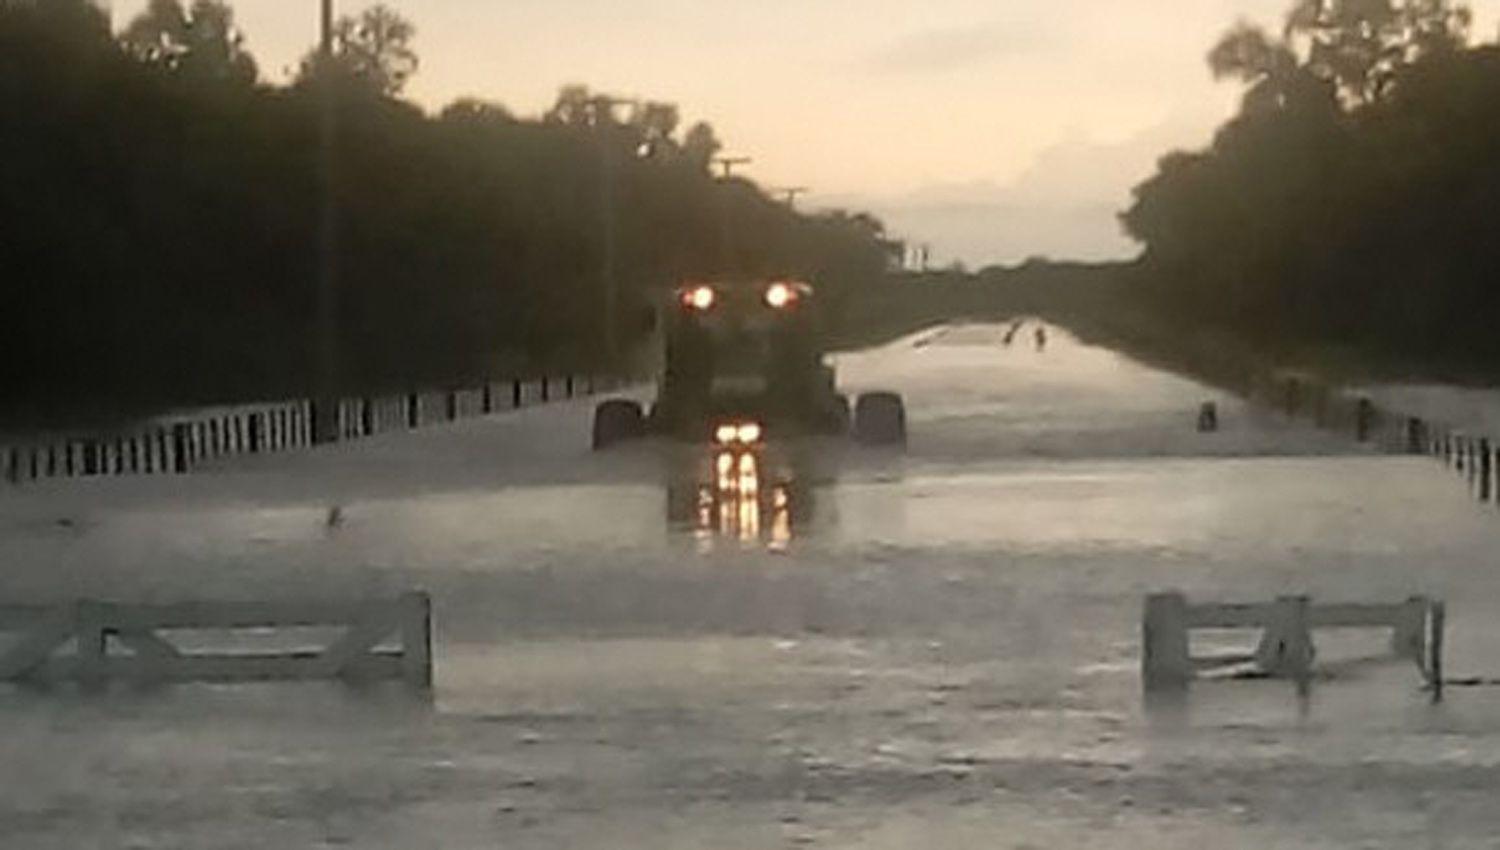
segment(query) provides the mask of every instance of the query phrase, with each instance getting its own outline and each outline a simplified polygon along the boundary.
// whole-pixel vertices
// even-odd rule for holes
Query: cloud
[[[1156,160],[1170,149],[1205,145],[1215,116],[1184,112],[1118,142],[1097,142],[1078,132],[1041,151],[1027,168],[1005,184],[984,180],[955,183],[934,183],[895,197],[841,198],[848,207],[870,209],[882,218],[892,233],[911,242],[930,244],[937,260],[961,259],[971,265],[1015,262],[1032,255],[1091,260],[1131,257],[1140,249],[1121,231],[1116,215],[1130,204],[1130,189],[1153,172]]]
[[[926,30],[908,34],[883,46],[868,56],[865,64],[872,70],[889,73],[923,73],[952,71],[984,64],[1000,58],[1034,52],[1052,41],[1051,34],[1040,22],[1033,20],[1011,20],[1007,21],[993,21],[956,27]]]

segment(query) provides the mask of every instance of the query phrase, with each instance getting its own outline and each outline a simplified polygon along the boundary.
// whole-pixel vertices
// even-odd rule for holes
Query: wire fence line
[[[1350,432],[1358,442],[1373,444],[1388,453],[1430,456],[1460,475],[1476,498],[1483,502],[1500,503],[1500,441],[1487,435],[1474,433],[1439,420],[1413,415],[1376,404],[1367,396],[1342,390],[1301,373],[1279,372],[1262,381],[1251,390],[1252,400],[1275,407],[1291,417],[1306,416],[1322,427]]]
[[[187,474],[204,462],[231,456],[277,452],[314,446],[314,423],[322,413],[313,399],[296,399],[287,401],[201,409],[157,418],[117,431],[44,435],[0,445],[0,479],[14,485],[49,479],[133,475]],[[339,398],[332,408],[338,440],[345,441],[503,412],[613,390],[626,383],[617,377],[586,375],[559,376],[489,381],[476,385],[403,394]]]

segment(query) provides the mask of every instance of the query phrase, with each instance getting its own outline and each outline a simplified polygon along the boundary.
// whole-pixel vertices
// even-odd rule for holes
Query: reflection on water
[[[794,529],[807,514],[808,494],[796,486],[796,479],[789,470],[776,469],[757,449],[718,449],[713,455],[709,474],[670,485],[668,492],[669,519],[673,524],[688,525],[703,549],[711,549],[716,541],[733,541],[741,544],[764,545],[772,551],[785,551],[794,536]]]

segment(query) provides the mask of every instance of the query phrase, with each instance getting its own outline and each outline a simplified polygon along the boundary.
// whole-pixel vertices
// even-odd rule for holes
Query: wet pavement
[[[1144,594],[1175,587],[1201,599],[1257,600],[1295,591],[1332,601],[1394,601],[1419,592],[1450,599],[1450,673],[1499,675],[1500,514],[1472,500],[1426,459],[1397,457],[1260,411],[1052,330],[1040,351],[1029,328],[1005,344],[1006,326],[947,326],[838,362],[845,389],[898,389],[907,397],[912,440],[904,453],[824,439],[779,443],[720,493],[716,458],[698,449],[652,442],[589,453],[587,402],[569,403],[312,452],[236,461],[184,479],[59,482],[0,493],[0,599],[346,598],[424,586],[435,595],[437,684],[430,704],[392,690],[305,685],[117,690],[104,697],[0,689],[0,847],[872,847],[1228,846],[1491,847],[1500,822],[1489,801],[1500,782],[1500,690],[1456,690],[1444,706],[1430,707],[1410,664],[1341,665],[1303,700],[1284,682],[1201,682],[1174,704],[1146,703],[1139,685],[1139,615]],[[1362,658],[1383,646],[1383,635],[1320,636],[1322,660]],[[1202,401],[1217,400],[1222,430],[1202,435],[1193,425]]]

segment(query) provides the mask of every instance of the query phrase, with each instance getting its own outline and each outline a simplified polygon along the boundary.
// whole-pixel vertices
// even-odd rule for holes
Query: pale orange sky
[[[1200,146],[1238,100],[1234,85],[1212,83],[1202,58],[1217,36],[1240,17],[1277,27],[1289,0],[687,0],[385,0],[415,22],[422,65],[407,94],[431,109],[464,94],[493,99],[526,116],[546,109],[560,85],[577,81],[609,92],[677,102],[687,119],[713,122],[733,152],[755,158],[749,174],[765,185],[811,185],[808,205],[853,204],[880,212],[900,235],[933,243],[937,256],[977,263],[1018,259],[1030,254],[1090,257],[1126,255],[1133,250],[1112,219],[1128,201],[1128,188],[1149,174],[1156,156],[1172,146]],[[279,80],[316,38],[317,0],[231,0],[264,76]],[[1479,0],[1476,37],[1493,40],[1500,0]],[[139,11],[146,0],[113,0],[117,26]],[[341,11],[355,12],[364,2],[338,0]]]

